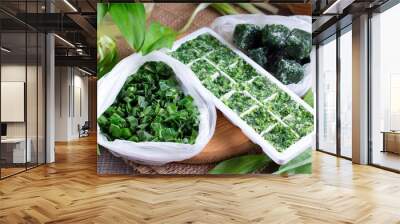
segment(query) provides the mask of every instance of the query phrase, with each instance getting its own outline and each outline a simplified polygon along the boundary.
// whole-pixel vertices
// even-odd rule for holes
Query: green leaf
[[[99,80],[101,78],[106,74],[117,64],[118,60],[118,54],[116,45],[115,41],[111,38],[107,36],[102,36],[98,39],[97,44],[97,51],[98,55],[97,60],[97,72]]]
[[[98,24],[98,27],[101,22],[103,18],[106,14],[108,10],[108,3],[98,3],[97,6],[97,26]]]
[[[310,88],[306,93],[304,97],[303,98],[304,101],[312,107],[314,107],[314,95],[312,89]]]
[[[270,158],[263,154],[259,154],[255,155],[246,155],[237,157],[221,162],[215,167],[211,170],[208,172],[211,174],[243,174],[252,173],[259,170],[263,168],[267,165],[272,161]]]
[[[277,171],[273,174],[284,174],[288,175],[295,174],[311,174],[312,170],[311,171],[312,165],[312,149],[307,149],[307,150],[286,164],[279,167],[278,171]]]
[[[139,51],[143,45],[145,37],[146,27],[146,15],[144,5],[141,3],[111,3],[109,7],[109,11],[112,18],[114,22],[117,26],[124,37],[130,46],[137,51]]]
[[[140,51],[141,52],[142,52],[144,56],[152,51],[160,49],[165,47],[167,48],[171,48],[174,41],[175,41],[177,33],[175,31],[168,27],[164,26],[159,23],[155,22],[154,22],[152,23],[151,23],[146,33],[144,43]]]

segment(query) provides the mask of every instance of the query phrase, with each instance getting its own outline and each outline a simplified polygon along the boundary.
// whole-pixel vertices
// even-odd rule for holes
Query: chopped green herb
[[[258,100],[263,101],[267,98],[271,96],[275,93],[279,92],[279,88],[273,83],[270,81],[264,76],[257,76],[257,77],[253,79],[250,83],[245,83],[244,85],[246,90]]]
[[[259,107],[243,116],[243,120],[247,122],[250,126],[254,128],[254,130],[260,133],[276,123],[277,121],[265,107]]]
[[[218,97],[218,98],[229,92],[233,89],[233,85],[231,81],[227,78],[224,76],[220,74],[218,77],[213,80],[210,79],[203,82],[204,86],[211,91],[214,95]]]
[[[228,99],[224,100],[224,103],[230,108],[237,113],[240,114],[244,112],[250,108],[252,106],[258,104],[253,99],[242,92],[236,92],[232,94]]]
[[[261,41],[261,29],[257,25],[249,24],[239,24],[235,26],[235,27],[233,35],[233,41],[236,46],[240,49],[244,51],[257,47]]]
[[[202,81],[210,77],[217,72],[217,69],[212,65],[210,63],[203,59],[200,59],[192,64],[191,67],[192,70],[196,75],[199,79],[201,81]]]
[[[285,49],[289,57],[290,57],[297,60],[301,60],[309,56],[312,48],[312,38],[310,33],[299,29],[293,29],[291,33],[288,37],[286,41],[286,45]]]
[[[274,98],[266,103],[267,106],[269,110],[273,113],[277,115],[282,119],[290,114],[296,109],[300,106],[295,102],[295,101],[291,99],[290,95],[284,92],[279,92]]]
[[[221,70],[231,77],[234,81],[240,82],[247,81],[259,75],[255,69],[252,66],[242,59],[238,59],[236,64],[231,65],[231,66],[224,67],[220,66]]]
[[[311,113],[300,107],[296,109],[283,120],[285,123],[300,135],[300,137],[303,137],[313,131],[314,125],[313,115]]]
[[[262,30],[262,41],[264,45],[264,46],[273,48],[278,49],[282,48],[285,46],[285,42],[290,33],[290,32],[289,28],[288,28],[283,25],[277,24],[273,24],[269,25],[265,25],[263,29]]]
[[[177,50],[172,53],[172,56],[185,64],[187,64],[191,62],[200,57],[200,53],[192,46],[191,42],[187,42],[187,43],[182,44]]]
[[[264,134],[264,139],[271,143],[280,153],[289,147],[298,140],[298,138],[294,132],[289,128],[284,126],[283,125],[278,123],[277,125],[268,132]]]
[[[173,142],[194,144],[197,137],[199,125],[199,111],[191,96],[184,94],[175,78],[173,70],[165,64],[161,62],[147,62],[134,74],[127,79],[114,102],[98,119],[98,123],[103,134],[111,141],[118,139],[123,139],[136,142],[150,141],[159,142]]]

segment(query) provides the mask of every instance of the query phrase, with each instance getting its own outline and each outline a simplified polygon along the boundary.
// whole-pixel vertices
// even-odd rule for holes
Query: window
[[[340,37],[340,123],[341,121],[340,128],[340,155],[348,158],[352,158],[352,37],[351,26],[344,30]]]
[[[318,139],[318,149],[324,151],[331,153],[336,153],[336,83],[336,41],[335,37],[331,39],[333,39],[319,46],[318,51],[318,106]]]
[[[400,171],[400,102],[399,98],[400,94],[400,67],[399,58],[400,46],[398,42],[400,38],[400,34],[396,28],[400,19],[400,4],[399,4],[381,13],[373,15],[371,19],[371,61],[371,91],[370,104],[371,136],[372,146],[370,154],[370,159],[373,164]]]

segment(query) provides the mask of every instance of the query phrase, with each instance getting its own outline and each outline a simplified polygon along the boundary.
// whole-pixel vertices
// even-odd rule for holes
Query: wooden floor
[[[92,137],[68,144],[57,144],[57,163],[40,167],[0,181],[0,223],[175,223],[346,223],[400,223],[400,175],[372,167],[355,165],[346,160],[340,159],[321,153],[315,153],[314,160],[313,175],[285,177],[274,176],[230,177],[124,177],[120,176],[108,177],[97,177],[96,172],[96,150],[95,139]]]

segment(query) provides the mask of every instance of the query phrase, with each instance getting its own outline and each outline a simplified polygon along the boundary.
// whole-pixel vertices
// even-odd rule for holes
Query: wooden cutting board
[[[207,163],[221,161],[228,158],[248,152],[258,147],[250,141],[242,132],[239,128],[235,126],[219,111],[217,113],[217,120],[215,132],[211,140],[203,150],[200,154],[190,159],[182,162],[185,163],[190,163],[194,164]]]

